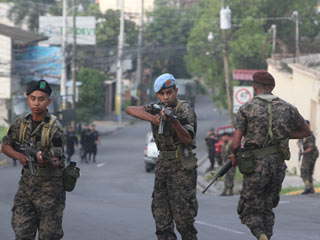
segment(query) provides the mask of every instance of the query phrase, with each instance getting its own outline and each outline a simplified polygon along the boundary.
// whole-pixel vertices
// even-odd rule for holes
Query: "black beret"
[[[253,81],[254,83],[258,83],[268,85],[275,85],[275,81],[272,75],[266,71],[260,71],[253,74]]]
[[[40,91],[47,93],[50,97],[52,90],[48,82],[44,80],[40,80],[36,82],[34,82],[32,83],[27,90],[26,95],[27,93],[27,96],[31,94],[32,92],[37,90]]]

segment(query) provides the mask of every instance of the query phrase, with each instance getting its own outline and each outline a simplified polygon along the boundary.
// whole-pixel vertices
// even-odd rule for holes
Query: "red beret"
[[[253,74],[253,81],[254,83],[258,83],[268,85],[275,85],[275,81],[272,75],[266,71],[260,71]]]

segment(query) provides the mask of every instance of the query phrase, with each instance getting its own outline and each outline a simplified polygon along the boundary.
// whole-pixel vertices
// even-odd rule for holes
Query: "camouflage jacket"
[[[22,122],[25,121],[27,124],[25,135],[25,140],[32,142],[34,147],[51,157],[58,157],[61,159],[61,163],[60,167],[63,168],[64,166],[64,152],[65,138],[65,134],[61,125],[57,119],[52,126],[49,135],[49,145],[45,150],[41,144],[41,140],[42,128],[44,124],[49,122],[51,114],[48,111],[43,121],[37,125],[35,129],[33,129],[33,123],[31,114],[21,116],[15,120],[15,122],[10,127],[6,136],[3,137],[3,143],[7,144],[13,147],[15,147],[14,143],[19,141],[20,127]],[[36,168],[40,164],[36,162]]]
[[[230,158],[228,157],[231,153],[232,155],[231,146],[232,142],[231,141],[227,143],[224,143],[222,146],[222,152],[221,150],[223,161],[225,162]]]
[[[268,135],[268,125],[269,121],[268,104],[267,100],[261,99],[258,95],[252,99],[252,100],[241,106],[237,114],[235,128],[241,131],[244,136],[244,146],[249,149],[262,147]],[[277,97],[272,100],[272,126],[273,140],[271,144],[278,144],[282,140],[290,138],[292,131],[300,128],[305,121],[303,117],[298,112],[297,108],[281,99]]]
[[[197,128],[197,124],[196,115],[194,111],[187,102],[182,103],[177,112],[175,108],[178,103],[178,99],[176,99],[173,105],[174,113],[178,118],[181,124],[190,134],[192,138],[191,147],[196,149],[196,140],[195,140]],[[169,151],[176,150],[176,146],[182,143],[177,134],[174,130],[170,123],[166,120],[164,127],[164,134],[161,136],[159,136],[158,131],[159,126],[151,124],[153,135],[158,148],[161,151]],[[148,105],[143,106],[147,112],[155,115],[160,113],[155,109],[152,104]]]
[[[303,139],[303,149],[305,150],[309,148],[310,147],[312,147],[313,148],[311,152],[304,154],[305,156],[309,156],[309,155],[311,156],[316,150],[317,152],[316,140],[314,134],[312,133],[311,135]]]

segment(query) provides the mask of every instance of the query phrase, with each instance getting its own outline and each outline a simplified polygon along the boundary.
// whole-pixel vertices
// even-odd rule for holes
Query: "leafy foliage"
[[[104,114],[105,111],[104,106],[106,93],[104,89],[104,82],[108,77],[104,74],[100,73],[98,70],[86,68],[82,68],[78,73],[77,78],[82,84],[79,90],[79,101],[76,108],[77,119],[81,120],[85,122],[88,122],[94,119],[101,118]]]

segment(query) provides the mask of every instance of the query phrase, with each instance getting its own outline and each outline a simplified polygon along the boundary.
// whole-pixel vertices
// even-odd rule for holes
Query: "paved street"
[[[154,174],[145,172],[143,161],[143,151],[146,131],[150,129],[148,123],[140,122],[130,125],[102,138],[102,144],[98,151],[97,164],[80,164],[81,176],[73,193],[67,193],[67,202],[63,222],[66,240],[143,240],[156,239],[154,234],[155,228],[150,208]],[[240,223],[236,211],[238,196],[224,198],[204,195],[198,190],[199,210],[196,226],[199,230],[199,240],[209,240],[213,239],[222,240],[254,240],[246,227]],[[276,211],[276,225],[273,239],[278,240],[298,239],[305,240],[320,240],[320,194],[315,195],[282,197],[280,204]],[[20,167],[15,168],[10,166],[0,169],[0,240],[15,239],[10,224],[11,211],[13,198],[18,186]],[[199,97],[196,107],[198,117],[198,147],[197,152],[199,159],[206,154],[206,147],[203,138],[209,128],[226,124],[227,120],[225,113],[215,111],[211,100],[207,97]]]

